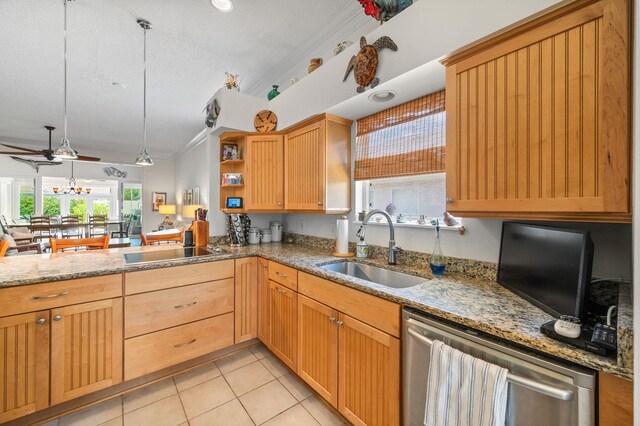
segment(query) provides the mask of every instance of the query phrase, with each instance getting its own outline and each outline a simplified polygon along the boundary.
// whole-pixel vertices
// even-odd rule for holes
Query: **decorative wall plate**
[[[275,129],[277,125],[277,118],[276,114],[272,111],[268,110],[260,110],[256,115],[254,119],[254,126],[257,131],[264,132],[271,131]]]

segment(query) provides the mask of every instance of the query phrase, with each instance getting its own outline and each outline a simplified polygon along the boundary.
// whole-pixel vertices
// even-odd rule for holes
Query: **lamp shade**
[[[159,212],[160,214],[169,215],[175,215],[176,213],[176,205],[170,205],[166,204],[164,205],[160,205],[159,208]]]
[[[200,208],[204,208],[203,207],[202,205],[192,204],[194,205],[187,205],[183,206],[183,211],[182,215],[184,219],[185,218],[195,219],[195,211]]]

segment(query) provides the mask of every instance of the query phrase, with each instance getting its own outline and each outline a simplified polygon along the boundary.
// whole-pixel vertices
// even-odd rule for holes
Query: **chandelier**
[[[71,165],[71,177],[69,180],[68,185],[61,188],[57,187],[52,187],[54,194],[65,195],[70,193],[73,194],[81,195],[84,194],[90,194],[92,188],[83,188],[82,186],[78,186],[74,177],[74,163],[72,160]]]

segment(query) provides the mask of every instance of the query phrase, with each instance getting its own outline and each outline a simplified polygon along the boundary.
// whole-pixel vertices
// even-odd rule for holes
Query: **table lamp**
[[[193,220],[195,219],[197,209],[203,208],[203,206],[198,204],[194,204],[190,205],[184,205],[183,208],[182,215],[184,220],[190,219]]]
[[[173,222],[170,218],[169,216],[171,215],[175,215],[176,213],[176,205],[174,205],[164,204],[159,206],[159,213],[167,216],[165,217],[164,221],[160,225],[165,228],[169,228],[173,226]]]

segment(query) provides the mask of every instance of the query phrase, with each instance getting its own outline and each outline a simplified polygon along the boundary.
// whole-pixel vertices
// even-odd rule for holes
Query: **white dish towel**
[[[440,341],[434,340],[431,349],[431,359],[429,369],[424,426],[504,426],[505,422],[508,391],[507,375],[508,370],[464,353],[447,345]]]

